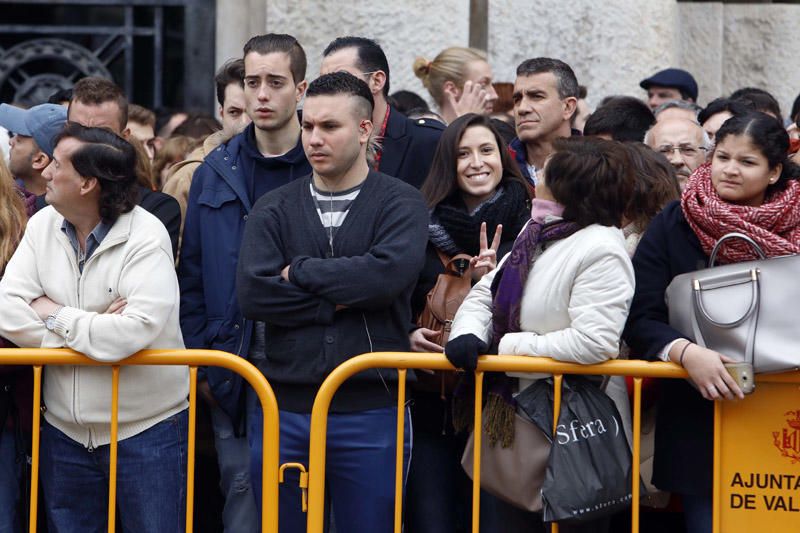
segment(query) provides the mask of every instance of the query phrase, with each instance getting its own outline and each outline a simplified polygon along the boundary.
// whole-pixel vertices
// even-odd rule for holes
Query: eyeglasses
[[[693,157],[697,155],[699,151],[706,152],[708,148],[701,146],[697,147],[690,145],[681,145],[677,146],[667,145],[662,145],[657,150],[658,152],[668,158],[675,150],[679,151],[680,155],[688,157]]]

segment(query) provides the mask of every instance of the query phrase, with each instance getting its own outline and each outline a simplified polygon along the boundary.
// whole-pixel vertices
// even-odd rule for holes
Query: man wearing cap
[[[43,171],[51,161],[53,152],[53,139],[63,128],[67,118],[67,111],[63,106],[52,104],[41,104],[26,110],[3,103],[0,107],[0,125],[7,129],[11,135],[10,143],[9,168],[18,185],[28,194],[37,196],[44,195],[46,191],[46,181],[42,176]]]
[[[688,72],[684,70],[673,68],[669,68],[658,72],[640,82],[640,87],[646,90],[648,94],[648,104],[653,111],[660,105],[666,102],[674,100],[682,100],[696,103],[698,95],[698,88],[697,83],[693,76]]]

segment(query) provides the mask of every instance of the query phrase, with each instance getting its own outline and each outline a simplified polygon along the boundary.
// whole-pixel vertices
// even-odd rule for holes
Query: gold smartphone
[[[724,365],[729,373],[736,382],[744,394],[749,394],[753,392],[755,388],[754,372],[752,364],[744,362],[738,362],[734,363],[725,363]]]

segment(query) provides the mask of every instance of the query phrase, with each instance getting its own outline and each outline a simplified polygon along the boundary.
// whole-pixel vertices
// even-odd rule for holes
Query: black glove
[[[445,347],[445,354],[451,364],[457,368],[472,371],[476,370],[477,364],[477,359],[480,354],[485,354],[488,350],[487,344],[473,334],[465,334],[448,341]]]

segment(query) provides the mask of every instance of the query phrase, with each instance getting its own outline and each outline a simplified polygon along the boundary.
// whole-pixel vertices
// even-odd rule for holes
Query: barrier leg
[[[118,454],[118,420],[119,398],[119,380],[120,366],[112,366],[112,396],[111,419],[109,471],[108,508],[108,533],[115,533],[116,529],[115,523],[116,517],[116,501]]]
[[[187,533],[193,532],[193,514],[195,459],[196,419],[197,366],[190,366],[189,370],[190,376],[188,431],[186,491],[186,513],[185,524]]]
[[[37,365],[33,367],[33,388],[32,435],[31,465],[30,496],[30,502],[29,529],[30,533],[36,533],[37,529],[38,507],[38,490],[40,443],[41,392],[42,365]]]
[[[721,533],[720,515],[721,511],[720,479],[721,471],[720,457],[721,453],[721,416],[722,404],[720,400],[714,401],[714,435],[713,458],[713,485],[712,508],[712,533]]]
[[[562,384],[563,376],[559,374],[554,375],[553,417],[553,428],[552,430],[554,438],[557,428],[561,405],[562,389]],[[551,526],[551,533],[559,533],[559,526],[557,522],[553,522]]]
[[[482,424],[482,393],[484,372],[479,371],[475,371],[475,380],[474,413],[473,427],[474,429],[473,468],[472,523],[472,529],[473,533],[479,533],[480,529],[480,486],[481,468]]]
[[[395,533],[402,533],[403,486],[404,472],[404,430],[405,408],[406,385],[407,369],[398,369],[398,389],[397,412],[397,435],[396,439],[395,502],[394,529]]]
[[[633,427],[633,446],[632,469],[632,514],[631,533],[639,533],[640,511],[640,467],[641,445],[641,396],[642,378],[636,377],[634,381]]]

